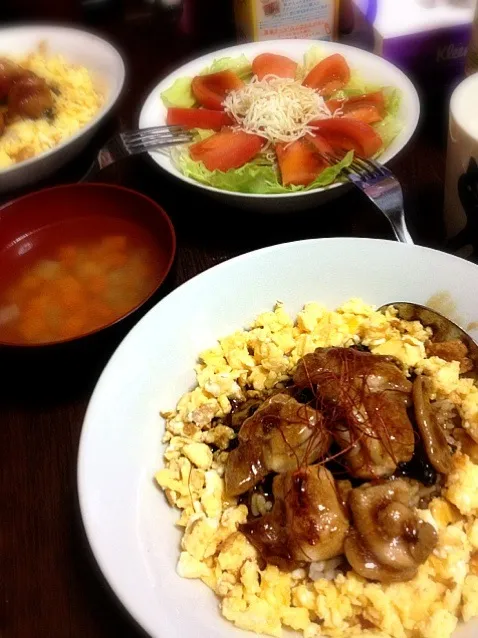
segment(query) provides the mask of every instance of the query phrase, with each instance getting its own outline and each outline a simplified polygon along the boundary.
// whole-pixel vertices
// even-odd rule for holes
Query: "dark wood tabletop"
[[[0,553],[2,557],[0,583],[0,634],[6,638],[134,638],[142,635],[114,599],[98,572],[85,541],[78,512],[76,489],[76,460],[82,421],[90,394],[103,367],[128,326],[68,355],[54,351],[32,356],[0,352],[0,472],[1,504]],[[144,158],[136,158],[105,171],[100,180],[124,185],[144,192],[160,203],[171,217],[177,233],[177,254],[174,267],[156,300],[200,272],[234,256],[269,245],[312,237],[359,236],[393,239],[388,223],[359,192],[351,191],[335,201],[314,210],[286,215],[268,215],[234,209],[219,201],[204,198],[162,175]],[[73,18],[107,35],[125,55],[129,79],[117,110],[81,156],[39,187],[79,180],[103,141],[118,128],[135,125],[142,101],[155,81],[200,50],[234,41],[230,15],[219,9],[230,4],[203,0],[199,32],[191,35],[180,32],[175,12],[165,13],[144,2],[108,3],[103,11],[61,13],[68,3],[19,0],[10,4],[13,21],[28,18]],[[443,232],[441,220],[445,158],[447,90],[440,101],[424,99],[425,109],[415,140],[390,165],[403,184],[409,227],[418,244],[441,248]],[[25,8],[36,6],[36,13],[25,13]]]

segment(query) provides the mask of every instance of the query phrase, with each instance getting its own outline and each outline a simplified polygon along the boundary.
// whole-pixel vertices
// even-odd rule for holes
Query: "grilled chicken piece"
[[[244,421],[238,434],[239,446],[230,452],[226,463],[225,474],[225,482],[226,492],[230,495],[239,495],[253,487],[270,472],[286,472],[314,462],[326,453],[331,443],[331,437],[323,428],[323,423],[321,413],[309,406],[300,403],[290,395],[278,393],[270,397],[248,418]]]
[[[310,388],[316,393],[326,424],[326,429],[333,433],[335,440],[344,451],[347,467],[353,476],[363,479],[375,479],[393,474],[398,464],[411,460],[414,449],[414,431],[407,414],[407,408],[410,404],[412,385],[392,357],[382,356],[347,348],[332,347],[328,348],[319,348],[313,353],[305,355],[299,363],[294,378],[294,383],[301,388]]]
[[[32,73],[26,72],[21,77],[14,82],[8,93],[8,109],[10,115],[16,115],[37,119],[42,116],[53,107],[53,99],[52,94],[45,80]]]
[[[284,569],[292,569],[301,563],[327,560],[341,555],[344,550],[344,542],[349,526],[348,519],[336,490],[335,482],[330,472],[322,466],[314,465],[295,471],[277,475],[273,482],[274,507],[271,512],[254,521],[240,525],[239,529],[257,549],[265,560]]]
[[[0,101],[3,101],[8,96],[9,92],[12,87],[14,82],[22,73],[21,67],[9,60],[4,58],[0,58]]]

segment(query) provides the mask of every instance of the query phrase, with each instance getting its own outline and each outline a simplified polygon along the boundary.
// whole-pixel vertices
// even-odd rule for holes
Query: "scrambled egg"
[[[52,148],[74,134],[93,118],[103,103],[103,98],[95,89],[92,78],[86,68],[68,63],[59,55],[47,57],[44,53],[42,46],[39,51],[34,52],[23,58],[14,60],[23,68],[32,71],[37,75],[45,79],[50,88],[53,88],[53,118],[42,117],[38,119],[20,118],[8,124],[6,130],[0,137],[0,170],[37,155]]]
[[[368,581],[349,570],[347,574],[299,569],[287,574],[271,564],[260,570],[256,550],[238,530],[238,525],[247,520],[247,506],[225,497],[223,476],[228,444],[236,433],[220,420],[231,411],[231,400],[253,397],[287,379],[301,357],[318,347],[363,344],[374,353],[392,355],[401,361],[405,371],[427,375],[431,381],[434,398],[447,400],[456,407],[470,436],[478,442],[478,389],[471,380],[459,377],[459,363],[426,356],[425,345],[432,333],[419,323],[399,320],[393,310],[382,315],[358,299],[352,299],[334,312],[317,303],[307,303],[294,322],[279,302],[273,311],[262,313],[248,329],[221,338],[216,346],[202,353],[196,368],[198,387],[182,396],[175,411],[167,413],[165,467],[157,472],[156,481],[164,491],[169,503],[182,511],[178,523],[184,530],[177,572],[182,577],[200,579],[220,597],[222,614],[241,629],[282,637],[284,627],[301,632],[305,638],[324,636],[335,638],[449,638],[461,618],[466,621],[478,614],[478,468],[465,453],[457,452],[453,458],[453,467],[441,496],[434,499],[427,510],[417,510],[419,515],[438,530],[439,543],[412,581],[385,585]]]

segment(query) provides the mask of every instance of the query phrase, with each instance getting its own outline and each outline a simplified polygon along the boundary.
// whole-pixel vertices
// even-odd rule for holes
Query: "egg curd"
[[[467,621],[478,614],[478,466],[459,449],[453,454],[453,470],[448,476],[440,497],[433,499],[427,509],[417,510],[418,515],[437,530],[439,544],[411,581],[387,584],[366,581],[351,570],[345,573],[336,571],[333,564],[315,564],[286,573],[269,564],[263,569],[256,550],[237,528],[247,520],[248,508],[225,496],[223,476],[228,444],[237,434],[221,420],[232,410],[231,401],[262,395],[263,391],[289,379],[299,359],[319,347],[365,345],[375,354],[392,355],[401,361],[406,371],[425,375],[431,379],[435,399],[446,399],[455,405],[465,430],[478,442],[478,389],[469,378],[460,377],[459,363],[427,356],[425,346],[432,332],[419,323],[400,320],[392,309],[383,314],[358,299],[352,299],[333,312],[318,303],[307,303],[294,321],[280,302],[272,310],[259,315],[249,328],[221,338],[216,346],[201,353],[196,368],[197,386],[181,398],[175,410],[163,414],[166,420],[164,466],[155,476],[169,503],[181,512],[176,524],[184,530],[177,570],[181,577],[200,579],[217,594],[222,614],[241,629],[281,637],[284,629],[293,629],[307,638],[319,636],[338,638],[449,638],[460,620]],[[264,514],[272,505],[263,498],[253,502],[258,513]]]

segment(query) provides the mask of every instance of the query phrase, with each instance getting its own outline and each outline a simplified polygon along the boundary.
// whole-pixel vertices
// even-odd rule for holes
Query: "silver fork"
[[[128,131],[118,134],[111,138],[99,152],[96,158],[87,172],[80,181],[86,181],[100,171],[112,164],[127,157],[170,146],[184,144],[192,141],[192,134],[185,129],[179,126],[158,126],[132,131]]]
[[[387,218],[398,241],[411,244],[415,243],[406,226],[402,188],[397,179],[389,169],[373,160],[361,158],[355,155],[352,164],[344,170],[346,177],[370,199],[375,205]],[[339,161],[343,158],[329,153],[321,153],[327,160],[334,163]]]

